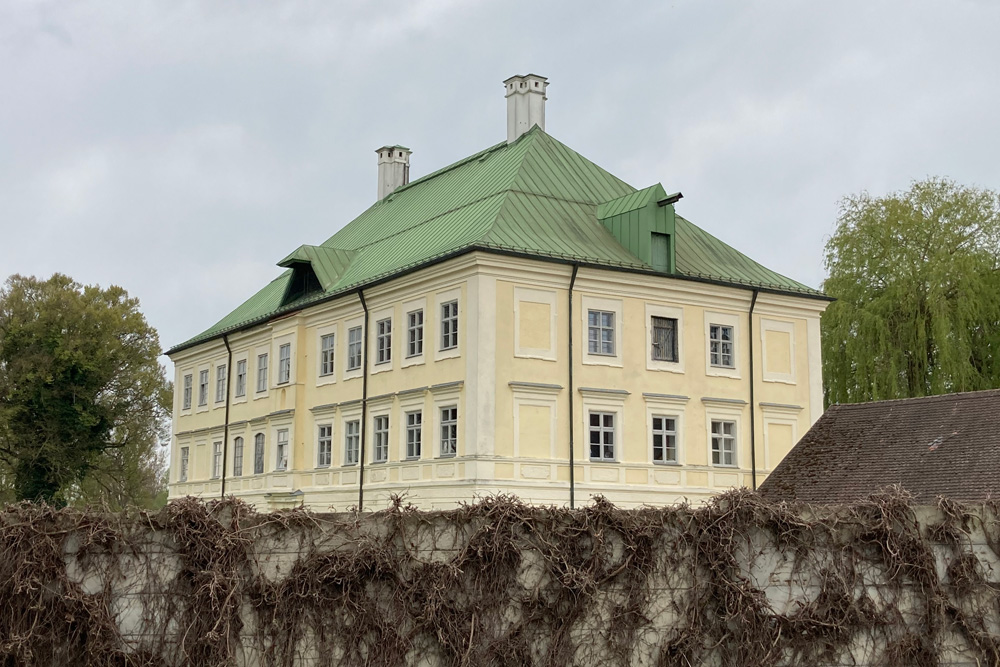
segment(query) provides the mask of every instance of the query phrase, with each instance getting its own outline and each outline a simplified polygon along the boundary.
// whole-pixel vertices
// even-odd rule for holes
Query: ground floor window
[[[615,457],[616,434],[615,429],[615,413],[591,411],[589,415],[589,430],[590,460],[614,461]]]
[[[712,461],[713,465],[736,466],[736,442],[735,433],[736,426],[735,421],[711,420],[711,435]]]

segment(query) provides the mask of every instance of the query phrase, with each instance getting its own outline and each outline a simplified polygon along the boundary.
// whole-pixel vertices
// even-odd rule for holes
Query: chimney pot
[[[397,146],[384,146],[376,150],[378,157],[378,201],[380,201],[397,189],[409,183],[409,159],[412,152],[407,147]]]
[[[545,127],[545,112],[546,90],[548,83],[546,77],[532,74],[514,76],[504,81],[506,92],[505,96],[507,100],[507,142],[512,143],[536,125],[544,131]]]

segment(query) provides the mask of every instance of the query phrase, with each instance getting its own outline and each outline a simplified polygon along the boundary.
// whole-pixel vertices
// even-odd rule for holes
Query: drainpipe
[[[757,491],[756,457],[755,436],[755,414],[756,410],[755,399],[754,360],[753,352],[754,348],[753,314],[758,295],[758,289],[752,289],[752,297],[749,310],[749,342],[748,346],[749,358],[749,376],[750,386],[749,391],[750,413],[750,446],[751,468],[752,490]]]
[[[360,441],[359,450],[359,493],[358,510],[363,511],[364,495],[364,470],[366,451],[366,415],[368,388],[368,358],[369,336],[369,312],[362,290],[358,290],[358,295],[364,312],[363,331],[362,369],[363,367],[362,399],[361,403],[362,407],[359,437]]]
[[[230,417],[230,406],[231,402],[230,385],[232,374],[232,351],[228,339],[228,334],[223,334],[223,341],[227,350],[226,383],[225,416],[224,414],[224,429],[223,452],[221,478],[221,491],[220,498],[225,498],[226,476],[226,469],[228,457],[228,437]]]
[[[574,263],[568,293],[568,348],[569,370],[568,378],[569,396],[569,469],[570,491],[570,506],[572,510],[575,506],[575,452],[574,429],[575,425],[574,406],[574,385],[573,372],[574,366],[573,343],[574,339],[573,326],[573,302],[574,288],[578,273],[579,265]]]

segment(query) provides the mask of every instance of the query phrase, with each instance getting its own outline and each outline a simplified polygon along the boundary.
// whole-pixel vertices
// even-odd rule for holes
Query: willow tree
[[[823,289],[836,300],[825,313],[822,320],[825,392],[827,404],[909,397],[1000,387],[1000,197],[996,191],[959,185],[950,180],[933,178],[913,183],[908,190],[877,197],[865,192],[842,199],[837,228],[826,245],[825,264],[829,274]]]

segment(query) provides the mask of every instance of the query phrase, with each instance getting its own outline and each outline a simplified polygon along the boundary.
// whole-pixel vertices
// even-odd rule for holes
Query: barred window
[[[651,321],[651,337],[652,343],[651,356],[652,360],[674,362],[678,361],[677,346],[677,319],[652,316]]]

